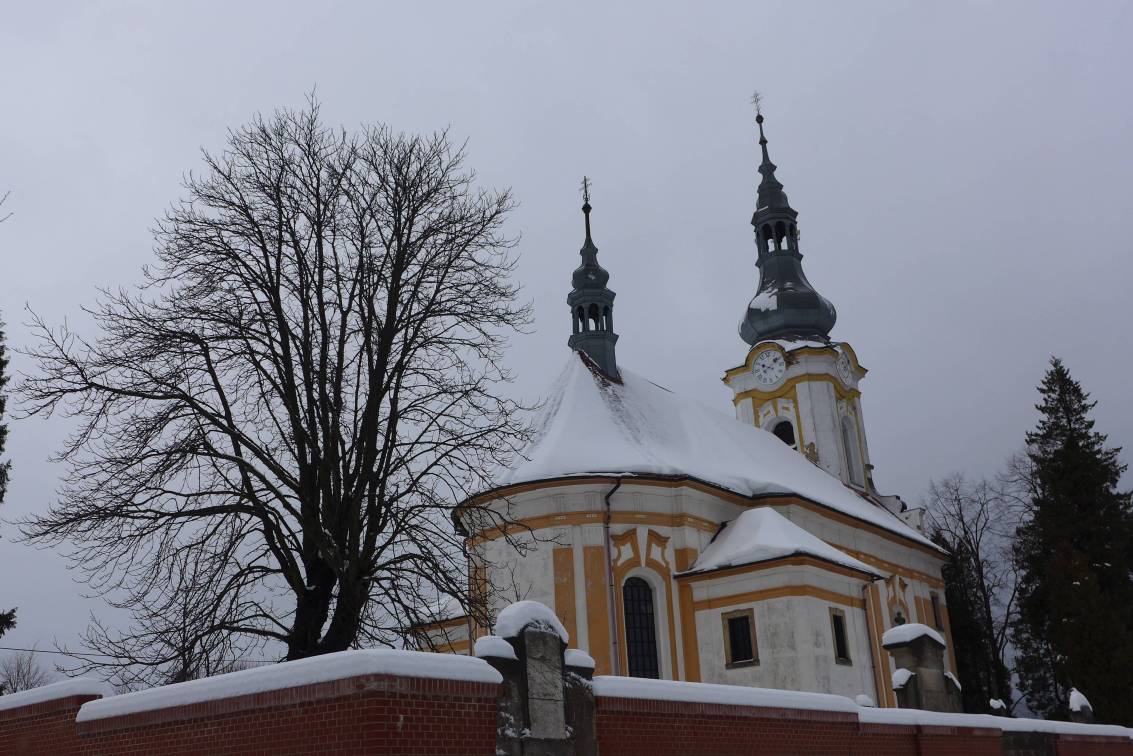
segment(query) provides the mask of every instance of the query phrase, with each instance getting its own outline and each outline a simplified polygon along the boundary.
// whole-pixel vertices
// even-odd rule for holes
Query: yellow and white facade
[[[586,649],[596,660],[598,674],[631,674],[634,638],[627,625],[627,584],[646,585],[652,605],[656,674],[662,678],[867,696],[881,705],[895,705],[889,656],[880,646],[881,635],[900,617],[949,631],[940,572],[944,557],[923,535],[861,491],[834,477],[754,422],[769,402],[778,417],[794,418],[806,443],[810,407],[797,397],[808,381],[795,380],[781,396],[743,397],[753,413],[739,422],[679,398],[623,370],[619,385],[575,356],[550,397],[539,440],[508,482],[477,500],[513,524],[478,530],[468,521],[470,544],[480,567],[472,571],[480,593],[501,606],[517,598],[537,600],[553,608],[571,636],[571,645]],[[768,508],[865,568],[849,567],[799,546],[797,552],[705,572],[696,567],[724,525],[757,508]],[[469,638],[490,633],[491,627],[471,627],[467,618],[454,618],[432,632],[452,650],[469,653]],[[730,663],[728,620],[748,616],[754,659]],[[843,648],[838,649],[834,622],[842,622]],[[749,469],[735,478],[724,473],[732,466]],[[731,370],[731,385],[744,385]],[[686,453],[686,471],[677,461]]]

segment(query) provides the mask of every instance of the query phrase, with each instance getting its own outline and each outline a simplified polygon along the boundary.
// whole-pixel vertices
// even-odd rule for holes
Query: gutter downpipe
[[[612,668],[610,674],[615,675],[620,674],[620,644],[617,631],[613,555],[610,529],[612,517],[611,497],[622,485],[623,479],[620,475],[616,480],[615,484],[604,496],[605,509],[603,522],[606,563],[607,589],[611,660]]]

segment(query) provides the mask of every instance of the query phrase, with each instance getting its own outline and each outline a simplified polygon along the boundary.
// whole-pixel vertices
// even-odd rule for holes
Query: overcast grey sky
[[[517,339],[509,359],[527,396],[536,396],[565,361],[569,314],[564,301],[582,237],[578,184],[584,172],[593,179],[594,234],[617,297],[618,362],[656,382],[730,412],[729,393],[719,378],[746,355],[735,325],[757,282],[751,229],[757,157],[750,93],[763,91],[772,157],[799,217],[809,280],[839,309],[834,337],[850,342],[870,372],[862,387],[869,441],[879,488],[919,502],[929,480],[956,470],[992,474],[1034,422],[1035,388],[1052,353],[1060,355],[1099,403],[1098,424],[1114,443],[1133,446],[1130,334],[1131,241],[1133,3],[1003,2],[472,3],[276,2],[97,2],[8,4],[0,28],[0,189],[9,188],[12,218],[0,226],[0,306],[12,348],[26,343],[23,306],[83,328],[80,306],[94,300],[96,287],[130,284],[151,256],[151,222],[179,196],[182,173],[200,168],[199,148],[221,149],[226,129],[279,106],[298,106],[316,85],[329,123],[385,122],[398,130],[425,131],[451,126],[485,185],[512,187],[521,203],[511,228],[522,234],[520,278],[538,313],[534,333]],[[49,646],[52,635],[70,641],[100,603],[81,598],[59,555],[12,543],[12,526],[0,524],[0,608],[19,605],[19,625],[2,643]],[[1,517],[16,518],[50,504],[59,471],[45,461],[68,429],[65,421],[10,423],[13,482]]]

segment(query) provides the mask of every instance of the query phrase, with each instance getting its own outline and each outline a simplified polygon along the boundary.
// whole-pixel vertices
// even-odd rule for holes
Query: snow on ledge
[[[13,709],[75,696],[89,696],[110,697],[114,695],[113,687],[107,683],[93,679],[80,677],[62,681],[25,691],[0,696],[0,711]]]
[[[893,690],[903,689],[910,679],[915,674],[905,668],[898,668],[893,672],[891,680]]]
[[[493,635],[481,636],[476,640],[474,648],[474,655],[478,658],[483,658],[487,657],[517,660],[517,656],[513,647],[503,638]]]
[[[381,674],[487,683],[502,683],[502,676],[483,660],[467,656],[389,649],[371,649],[338,652],[181,683],[173,684],[87,703],[79,711],[76,721],[80,722],[123,716],[141,712],[224,699],[372,674]]]
[[[945,640],[937,631],[922,623],[906,623],[889,629],[882,635],[882,646],[888,646],[903,643],[907,643],[926,635],[936,641],[941,645],[947,647]]]
[[[858,709],[859,721],[863,723],[976,728],[1018,732],[1035,732],[1133,739],[1133,729],[1112,725],[1092,725],[1069,722],[996,716],[985,714],[960,714],[908,709],[878,708],[863,708]]]
[[[593,669],[595,668],[595,660],[586,651],[579,649],[567,649],[565,653],[564,662],[565,666]]]
[[[1092,707],[1087,698],[1075,688],[1072,687],[1069,696],[1069,706],[1071,711],[1078,712],[1088,709],[1092,711]]]
[[[599,676],[594,678],[595,695],[600,696],[713,704],[767,707],[854,713],[859,712],[859,707],[848,698],[836,695],[760,688],[750,688],[732,685],[712,684],[612,676]]]
[[[513,603],[501,611],[498,616],[495,629],[496,635],[506,638],[517,637],[528,624],[535,624],[558,634],[564,643],[569,643],[569,635],[555,613],[548,606],[536,601],[525,600]]]

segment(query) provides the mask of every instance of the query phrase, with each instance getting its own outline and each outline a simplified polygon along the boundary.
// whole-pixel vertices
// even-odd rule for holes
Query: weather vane
[[[590,185],[590,181],[588,177],[584,176],[582,180],[582,190],[584,201],[584,203],[589,204],[590,195],[589,191]]]
[[[753,94],[751,98],[751,103],[754,107],[756,109],[757,115],[761,115],[761,102],[763,98],[762,94],[756,90]]]

